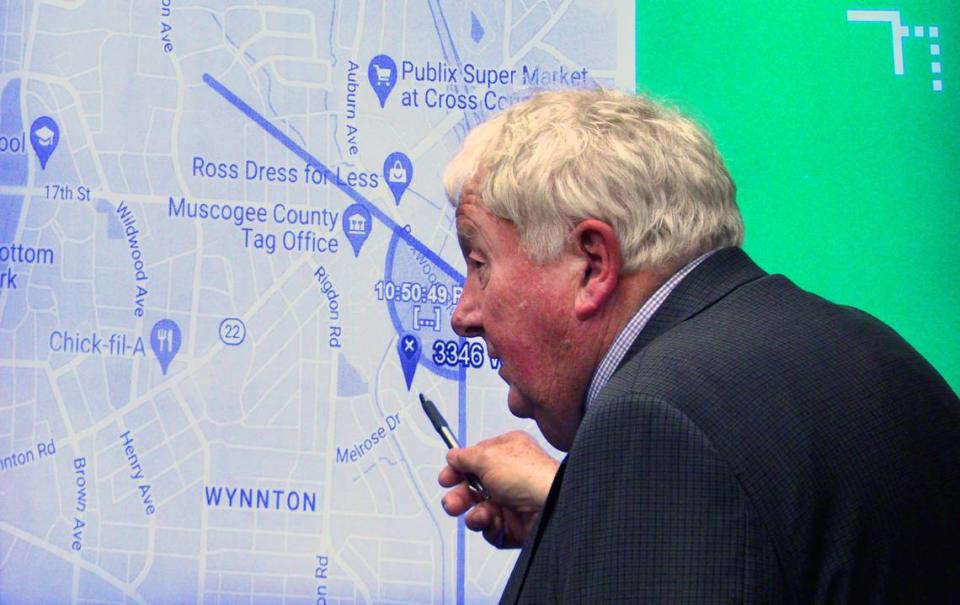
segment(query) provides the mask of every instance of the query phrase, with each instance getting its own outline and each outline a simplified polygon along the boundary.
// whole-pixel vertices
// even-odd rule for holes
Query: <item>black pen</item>
[[[433,402],[427,398],[421,393],[419,396],[424,411],[430,420],[435,429],[449,449],[462,447],[450,429],[447,422],[438,410]],[[465,476],[470,491],[481,500],[487,500],[489,496],[479,479],[473,474],[467,473]]]

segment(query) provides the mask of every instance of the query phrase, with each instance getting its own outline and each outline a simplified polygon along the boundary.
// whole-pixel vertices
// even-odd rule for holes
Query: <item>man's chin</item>
[[[541,422],[541,418],[535,418],[539,430],[549,444],[558,450],[564,452],[568,452],[572,446],[573,436],[564,431],[559,427],[549,425],[546,421]]]
[[[516,389],[512,384],[509,388],[507,401],[510,412],[515,416],[519,418],[533,418],[533,409],[529,401],[524,398]]]
[[[537,408],[511,384],[508,394],[508,406],[512,414],[519,418],[534,419],[540,432],[553,447],[565,452],[569,450],[572,444],[573,435],[563,430],[561,426],[550,423],[556,419],[551,417],[549,413],[539,415],[535,413]]]

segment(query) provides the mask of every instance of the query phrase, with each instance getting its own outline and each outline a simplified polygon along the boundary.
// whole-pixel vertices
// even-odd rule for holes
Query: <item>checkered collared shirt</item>
[[[696,258],[674,274],[645,302],[620,332],[597,368],[591,381],[587,394],[585,407],[589,406],[607,382],[618,366],[636,338],[662,303],[679,283],[694,269],[715,251],[710,251]]]

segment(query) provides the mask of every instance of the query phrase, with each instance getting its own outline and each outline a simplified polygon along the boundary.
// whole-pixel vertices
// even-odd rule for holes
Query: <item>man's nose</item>
[[[466,288],[456,306],[451,318],[452,327],[457,334],[463,337],[471,337],[482,336],[483,332],[481,311],[479,305],[470,288]]]

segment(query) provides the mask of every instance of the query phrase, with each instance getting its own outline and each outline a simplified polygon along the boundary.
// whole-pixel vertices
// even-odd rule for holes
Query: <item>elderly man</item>
[[[934,369],[892,330],[863,312],[835,305],[798,288],[783,276],[766,274],[739,248],[744,234],[732,182],[710,138],[689,119],[647,100],[607,91],[564,91],[537,95],[471,131],[445,176],[467,269],[464,291],[452,321],[461,336],[484,338],[491,354],[500,357],[511,413],[534,420],[549,443],[568,454],[560,467],[522,431],[450,452],[439,482],[449,488],[442,505],[499,547],[523,547],[501,602],[514,603],[744,602],[749,603],[945,602],[960,595],[960,401]],[[479,503],[462,482],[465,472],[478,475],[491,497]]]

